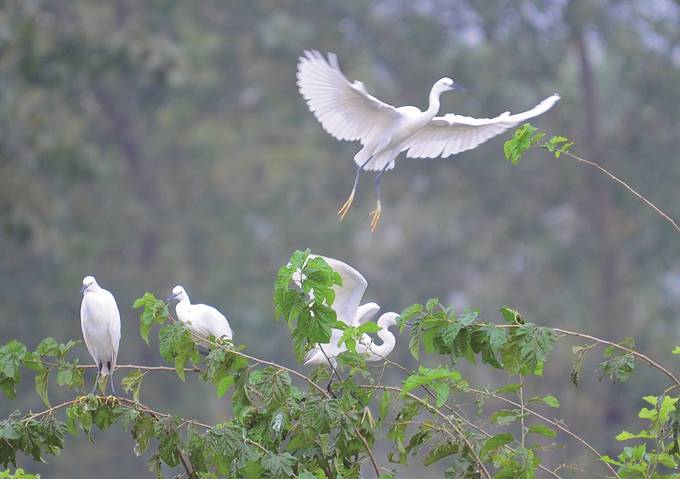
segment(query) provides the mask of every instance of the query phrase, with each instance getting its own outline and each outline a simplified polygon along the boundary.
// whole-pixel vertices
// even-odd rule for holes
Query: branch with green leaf
[[[618,478],[663,478],[680,459],[678,444],[680,423],[671,392],[680,387],[680,382],[668,368],[641,352],[627,339],[619,343],[564,329],[535,325],[510,306],[500,308],[501,323],[485,322],[474,309],[457,312],[434,299],[407,307],[399,317],[400,330],[409,335],[408,346],[417,366],[415,372],[389,359],[375,368],[356,352],[356,344],[363,335],[376,332],[373,326],[351,328],[339,323],[332,305],[341,279],[321,258],[309,256],[309,252],[296,252],[288,264],[280,269],[275,285],[274,306],[276,316],[286,319],[298,359],[317,344],[330,340],[332,328],[343,328],[342,341],[348,349],[337,357],[341,378],[330,392],[319,384],[331,375],[324,366],[309,374],[248,354],[242,345],[198,337],[169,314],[167,305],[148,292],[134,303],[140,310],[140,337],[148,344],[156,326],[159,351],[167,366],[122,365],[117,368],[130,370],[121,382],[128,397],[83,395],[83,373],[92,367],[69,357],[79,342],[45,338],[33,352],[15,340],[0,347],[0,387],[7,397],[14,400],[24,372],[33,371],[36,391],[49,408],[36,414],[16,412],[0,422],[0,465],[16,466],[19,453],[40,461],[61,451],[69,435],[85,434],[93,441],[95,429],[106,430],[118,422],[133,436],[137,455],[147,451],[149,468],[160,478],[167,467],[183,471],[178,475],[193,478],[231,477],[323,479],[361,477],[369,470],[379,479],[395,478],[395,470],[386,466],[389,462],[406,467],[414,456],[426,466],[445,464],[445,476],[493,478],[561,476],[566,465],[548,466],[554,440],[573,440],[602,462],[602,474]],[[524,378],[541,376],[556,342],[576,338],[571,374],[575,388],[591,351],[601,347],[600,376],[615,382],[627,382],[638,361],[660,372],[670,383],[664,392],[643,398],[652,407],[641,410],[640,417],[649,421],[651,426],[636,433],[623,432],[615,439],[638,444],[625,448],[615,460],[602,453],[553,414],[561,404],[554,395],[533,396]],[[217,398],[230,398],[232,418],[212,425],[154,410],[143,402],[143,384],[151,375],[171,372],[184,382],[186,374],[195,374],[213,389]],[[512,381],[497,388],[471,384],[457,368],[461,361],[506,372]],[[55,386],[75,391],[75,398],[50,407],[48,391]],[[392,449],[382,461],[373,449],[382,440],[392,442]],[[400,382],[385,382],[389,368],[406,375]],[[206,355],[198,352],[207,345]]]

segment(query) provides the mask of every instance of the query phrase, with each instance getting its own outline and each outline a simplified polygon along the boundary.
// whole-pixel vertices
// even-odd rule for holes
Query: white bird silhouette
[[[218,339],[224,338],[232,340],[232,331],[228,322],[225,316],[212,306],[201,304],[191,304],[190,299],[184,288],[178,284],[172,289],[172,293],[166,300],[167,303],[177,299],[176,311],[178,319],[187,325],[191,331],[201,338],[206,339],[211,335]]]
[[[414,106],[394,107],[369,94],[363,84],[358,81],[351,83],[341,71],[336,55],[329,53],[327,59],[317,51],[306,51],[299,59],[297,77],[299,90],[311,110],[327,132],[339,140],[360,141],[363,147],[354,157],[357,169],[353,187],[349,197],[337,213],[343,219],[352,204],[361,170],[378,171],[376,182],[377,206],[371,213],[371,230],[375,231],[381,214],[380,181],[383,174],[395,166],[395,161],[400,152],[405,151],[408,158],[426,158],[445,157],[473,148],[519,123],[549,110],[560,99],[558,94],[550,96],[528,111],[512,115],[506,112],[494,118],[475,118],[448,113],[443,116],[436,116],[440,107],[440,95],[446,91],[463,89],[449,77],[442,78],[433,85],[429,97],[429,105],[425,112]]]
[[[91,392],[94,393],[100,375],[110,375],[112,391],[115,395],[115,389],[112,377],[116,364],[121,332],[120,314],[114,297],[110,292],[100,287],[93,276],[87,276],[82,280],[81,293],[83,297],[80,310],[81,326],[85,344],[95,363],[97,370],[97,375]]]
[[[331,268],[341,276],[343,285],[339,286],[334,286],[335,298],[332,308],[336,313],[337,319],[351,326],[356,327],[372,319],[381,308],[374,302],[359,305],[367,286],[367,281],[357,270],[345,263],[336,259],[321,256]],[[380,330],[377,335],[384,341],[382,345],[375,345],[369,335],[364,334],[361,341],[357,344],[357,353],[365,356],[367,361],[378,361],[385,358],[392,350],[396,341],[395,337],[386,329],[396,323],[397,313],[387,313],[382,315],[378,323]],[[327,364],[331,364],[334,374],[337,364],[337,356],[346,350],[346,345],[338,345],[343,333],[340,329],[332,328],[331,337],[329,343],[319,344],[310,350],[305,357],[304,364],[317,366]],[[326,388],[329,389],[333,378],[331,373],[331,380]],[[310,259],[318,255],[310,255]]]
[[[365,357],[366,361],[375,362],[384,360],[393,350],[396,344],[396,337],[389,331],[389,327],[397,325],[396,320],[399,315],[393,312],[389,312],[384,314],[378,319],[377,324],[380,329],[377,334],[382,341],[382,344],[378,345],[367,335],[364,335],[361,342],[357,343],[357,352]]]

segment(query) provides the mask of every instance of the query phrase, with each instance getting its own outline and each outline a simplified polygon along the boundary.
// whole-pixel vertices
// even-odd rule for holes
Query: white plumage
[[[232,331],[226,317],[216,309],[211,306],[203,304],[191,304],[190,299],[184,288],[178,285],[173,288],[171,296],[167,298],[167,302],[177,299],[176,311],[178,319],[184,323],[198,336],[204,339],[213,336],[218,339],[224,338],[232,340]]]
[[[120,314],[114,297],[110,292],[100,287],[93,276],[86,276],[82,282],[81,292],[83,296],[80,313],[81,319],[81,326],[85,344],[97,367],[97,376],[92,391],[94,393],[99,375],[111,375],[111,385],[114,395],[115,391],[112,376],[116,364],[121,332]]]
[[[475,118],[452,114],[436,116],[439,110],[441,93],[463,89],[448,77],[438,80],[431,89],[428,108],[424,112],[415,106],[394,107],[369,94],[363,84],[358,81],[351,83],[340,69],[337,57],[330,52],[327,59],[317,51],[305,51],[298,64],[297,83],[301,94],[316,117],[328,133],[340,140],[360,141],[363,147],[353,158],[358,167],[352,192],[338,213],[343,218],[352,204],[360,172],[364,170],[380,171],[376,179],[377,207],[371,214],[371,227],[374,231],[380,218],[380,178],[385,171],[394,168],[395,161],[400,152],[406,151],[406,158],[425,158],[446,157],[473,148],[519,123],[548,111],[561,98],[556,94],[550,96],[528,111],[513,115],[507,112],[493,118]]]
[[[337,315],[337,319],[351,326],[356,327],[372,319],[381,308],[374,302],[359,305],[367,287],[367,281],[357,270],[345,263],[336,259],[326,257],[322,257],[334,271],[342,277],[342,286],[335,286],[335,300],[332,306]],[[365,334],[357,347],[357,352],[365,356],[367,361],[377,361],[385,358],[392,350],[396,341],[393,335],[387,331],[388,327],[396,323],[397,313],[385,313],[378,322],[380,329],[378,336],[383,340],[383,344],[379,346],[373,344],[371,337]],[[304,365],[321,365],[330,363],[334,368],[337,364],[336,357],[347,349],[345,345],[338,346],[339,341],[343,334],[341,330],[333,328],[331,332],[330,342],[318,345],[306,354]],[[317,255],[309,255],[310,259]]]
[[[396,344],[396,337],[389,331],[389,327],[395,326],[399,315],[393,312],[389,312],[384,314],[378,319],[377,324],[380,329],[377,334],[383,344],[376,344],[368,335],[364,335],[363,339],[357,346],[357,352],[365,357],[366,361],[375,362],[384,360],[393,350]]]

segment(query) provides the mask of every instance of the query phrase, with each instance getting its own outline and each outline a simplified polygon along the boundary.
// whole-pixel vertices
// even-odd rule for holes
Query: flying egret
[[[97,370],[97,375],[91,392],[94,393],[100,375],[110,375],[112,392],[116,394],[112,376],[115,369],[121,332],[120,314],[114,297],[110,292],[100,287],[93,276],[87,276],[83,279],[80,291],[83,296],[80,313],[81,319],[81,326],[85,344],[95,363]]]
[[[475,118],[448,113],[443,116],[436,116],[440,107],[440,97],[442,93],[453,90],[463,91],[462,87],[448,77],[441,78],[432,87],[429,97],[429,106],[424,112],[413,106],[394,107],[369,94],[361,81],[350,82],[341,71],[336,55],[329,52],[327,60],[319,51],[305,51],[298,61],[297,82],[300,92],[311,110],[327,132],[339,140],[360,141],[363,147],[354,157],[357,169],[353,187],[349,196],[338,212],[341,219],[346,215],[353,201],[361,170],[378,171],[376,178],[377,208],[370,213],[372,232],[376,229],[381,214],[380,181],[386,171],[394,168],[396,159],[400,152],[406,151],[406,158],[427,158],[446,157],[473,148],[519,123],[549,110],[561,98],[556,94],[550,96],[528,111],[512,115],[506,112],[494,118]]]
[[[228,322],[225,316],[212,306],[201,304],[191,304],[190,299],[184,288],[178,284],[172,289],[172,293],[166,300],[167,303],[177,299],[176,311],[178,319],[188,326],[191,331],[201,338],[206,339],[211,335],[218,339],[224,338],[232,340],[232,331]]]

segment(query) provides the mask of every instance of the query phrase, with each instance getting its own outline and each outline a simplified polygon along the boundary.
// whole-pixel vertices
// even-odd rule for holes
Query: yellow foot
[[[371,218],[370,222],[370,226],[371,232],[375,232],[377,228],[380,219],[381,213],[381,207],[378,203],[378,207],[369,214],[370,219]]]
[[[352,191],[352,192],[344,204],[342,205],[337,214],[340,216],[340,220],[344,219],[345,216],[349,210],[352,204],[354,196],[354,191]]]
[[[112,395],[109,395],[104,398],[104,404],[105,404],[111,407],[115,407],[118,401],[117,397],[116,397]]]

